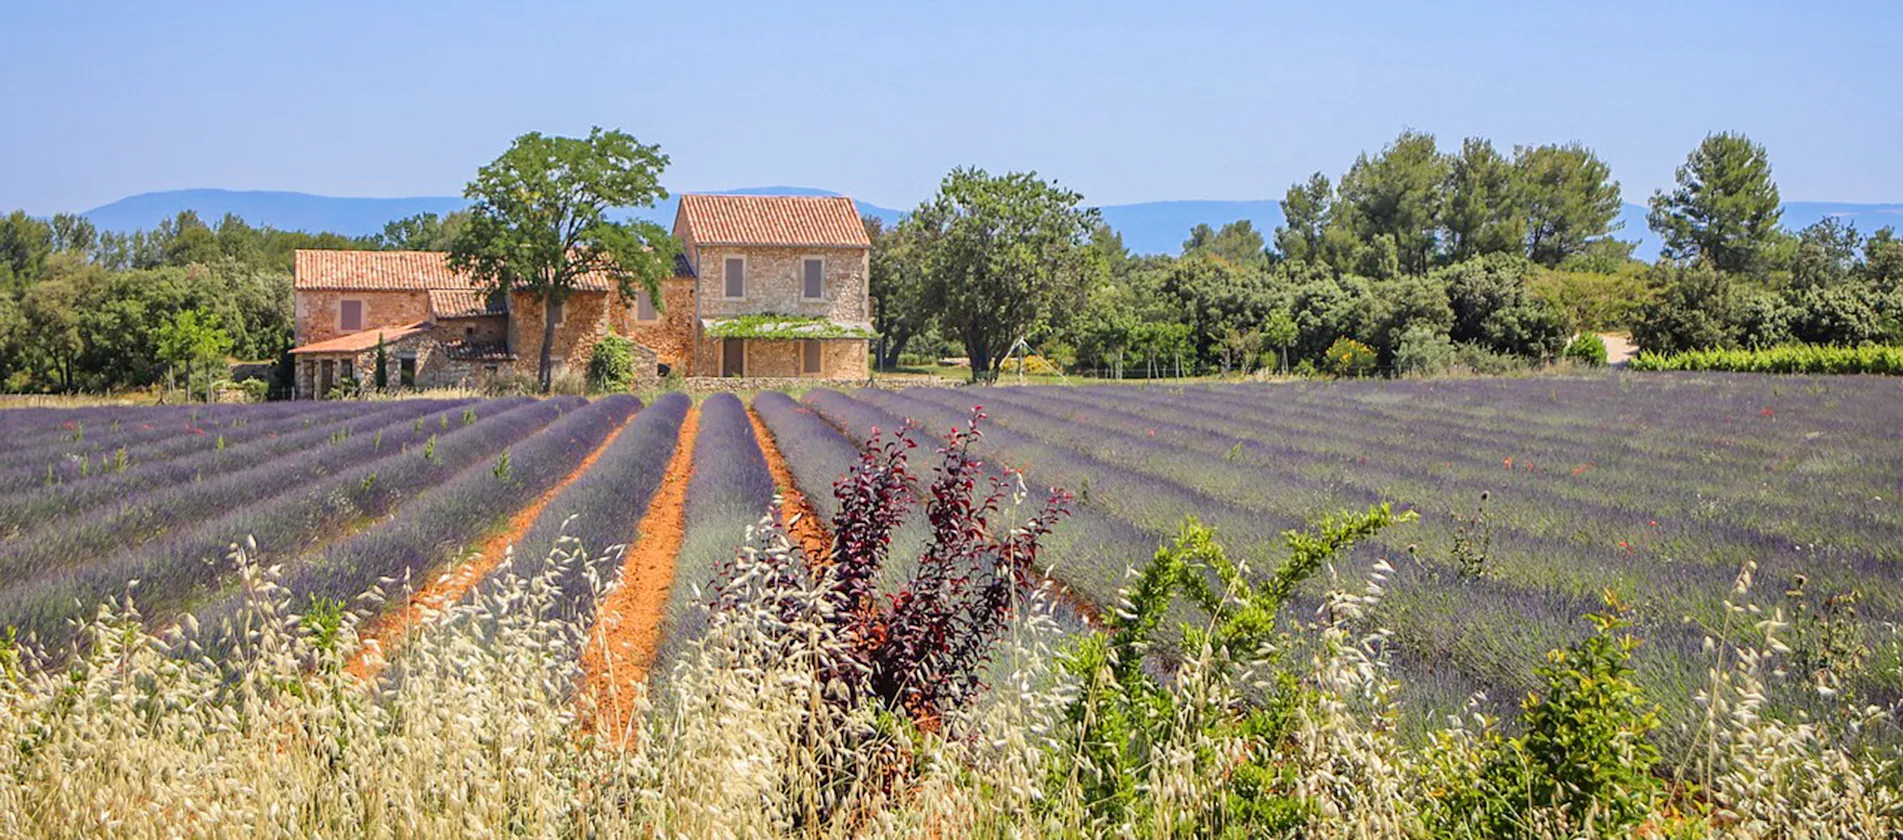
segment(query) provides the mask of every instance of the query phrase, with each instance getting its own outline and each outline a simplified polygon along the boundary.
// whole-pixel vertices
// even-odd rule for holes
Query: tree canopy
[[[467,221],[451,242],[449,262],[454,269],[469,272],[487,291],[520,291],[534,294],[543,304],[543,332],[538,369],[539,386],[545,393],[551,388],[553,339],[559,305],[592,273],[612,277],[623,297],[632,298],[637,289],[650,296],[657,310],[663,306],[658,287],[671,270],[679,246],[662,226],[639,220],[616,221],[607,215],[612,210],[652,206],[669,195],[658,181],[669,160],[656,145],[643,145],[626,133],[596,128],[585,138],[552,137],[533,132],[519,136],[499,158],[480,169],[463,193],[472,203]]]
[[[976,168],[959,168],[946,175],[935,197],[919,206],[903,225],[922,277],[922,302],[964,345],[974,381],[994,381],[1001,361],[1018,341],[1051,324],[1061,308],[1081,305],[1102,259],[1088,244],[1099,214],[1079,206],[1083,196],[1028,172],[993,175]]]
[[[1659,190],[1651,197],[1648,224],[1664,239],[1664,256],[1679,261],[1704,261],[1723,272],[1754,273],[1764,269],[1763,257],[1778,231],[1781,214],[1780,198],[1765,148],[1741,134],[1719,133],[1708,135],[1676,171],[1676,186],[1670,191]]]

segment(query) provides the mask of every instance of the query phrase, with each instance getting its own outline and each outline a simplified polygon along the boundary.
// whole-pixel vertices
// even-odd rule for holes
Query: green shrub
[[[1652,772],[1661,755],[1648,737],[1659,725],[1658,711],[1645,697],[1629,662],[1640,641],[1622,631],[1626,624],[1613,601],[1606,614],[1589,615],[1597,632],[1572,646],[1549,653],[1547,664],[1534,669],[1543,689],[1523,701],[1521,736],[1505,739],[1488,730],[1468,746],[1466,761],[1449,760],[1450,776],[1435,783],[1446,787],[1430,795],[1426,815],[1433,837],[1637,836],[1634,830],[1654,812],[1663,795],[1662,781]],[[1482,769],[1477,775],[1468,771],[1476,762]]]
[[[1261,652],[1288,643],[1277,616],[1300,586],[1350,547],[1415,514],[1396,515],[1386,503],[1360,513],[1327,518],[1311,529],[1284,533],[1289,555],[1271,576],[1259,583],[1249,580],[1246,569],[1229,558],[1211,529],[1190,518],[1171,543],[1160,548],[1123,594],[1124,606],[1106,616],[1106,633],[1079,635],[1061,658],[1061,668],[1081,683],[1062,718],[1075,731],[1068,750],[1054,755],[1048,784],[1052,800],[1061,799],[1068,787],[1081,784],[1082,804],[1094,823],[1105,826],[1166,824],[1144,786],[1185,739],[1196,744],[1197,773],[1227,775],[1230,785],[1210,791],[1213,802],[1204,803],[1213,833],[1198,836],[1237,837],[1278,836],[1301,828],[1309,816],[1307,803],[1290,794],[1293,770],[1275,760],[1274,748],[1290,737],[1294,709],[1305,700],[1300,680],[1280,662],[1264,660]],[[1196,671],[1214,687],[1228,684],[1251,670],[1269,695],[1247,705],[1190,697],[1146,666],[1146,655],[1159,644],[1166,619],[1179,599],[1200,609],[1208,620],[1180,627],[1183,651],[1199,651]],[[1246,756],[1239,763],[1225,760],[1224,755]]]
[[[1360,377],[1372,374],[1376,368],[1377,356],[1374,350],[1362,342],[1344,336],[1337,338],[1324,354],[1325,369],[1336,376],[1349,377]]]
[[[598,391],[620,392],[628,390],[633,377],[633,342],[609,330],[596,344],[588,366],[588,386]]]
[[[1870,374],[1903,375],[1903,346],[1873,345],[1842,347],[1820,345],[1788,344],[1759,350],[1695,350],[1670,354],[1640,353],[1631,363],[1631,369],[1645,371],[1679,371],[1702,370],[1761,373],[1808,374]]]
[[[1599,367],[1607,364],[1608,352],[1604,342],[1598,335],[1591,333],[1580,333],[1568,344],[1564,353],[1564,357],[1576,363],[1590,367]]]
[[[1396,347],[1394,362],[1396,373],[1402,375],[1430,376],[1448,373],[1452,366],[1456,348],[1445,332],[1423,324],[1415,324],[1408,327],[1403,333]]]
[[[1455,371],[1484,375],[1496,375],[1525,370],[1531,367],[1531,361],[1523,357],[1494,351],[1480,344],[1462,342],[1455,344],[1452,365]]]

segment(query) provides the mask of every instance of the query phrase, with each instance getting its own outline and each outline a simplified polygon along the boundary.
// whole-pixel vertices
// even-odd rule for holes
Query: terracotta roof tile
[[[294,354],[359,352],[375,348],[380,340],[387,344],[428,332],[430,322],[424,321],[400,326],[374,328],[294,348],[290,352]]]
[[[419,291],[434,289],[472,289],[476,286],[470,276],[449,270],[446,252],[401,251],[316,250],[300,249],[295,252],[294,288],[298,290]]]
[[[681,196],[676,227],[684,226],[700,245],[757,245],[823,247],[871,247],[863,223],[852,200],[842,196],[777,196],[689,194]]]
[[[435,318],[467,318],[506,314],[506,309],[502,308],[498,300],[496,306],[491,307],[489,297],[479,290],[467,289],[439,289],[429,291],[430,310]]]
[[[509,352],[505,342],[470,342],[463,339],[444,343],[444,350],[450,358],[460,361],[515,361],[516,355]]]
[[[298,249],[295,253],[294,290],[403,291],[474,290],[479,286],[471,276],[451,270],[447,262],[448,252]],[[608,291],[616,285],[614,279],[604,272],[594,272],[580,278],[576,289],[587,291]]]

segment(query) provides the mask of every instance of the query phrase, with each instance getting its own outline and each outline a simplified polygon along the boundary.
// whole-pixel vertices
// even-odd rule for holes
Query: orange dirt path
[[[550,501],[591,468],[607,449],[633,421],[638,411],[583,458],[574,470],[510,518],[504,528],[490,537],[468,555],[469,559],[414,593],[402,609],[382,613],[360,632],[363,647],[345,668],[346,672],[366,681],[374,679],[387,664],[388,658],[397,652],[410,631],[424,620],[438,614],[458,601],[502,561],[509,546],[520,540]]]
[[[781,520],[786,523],[793,541],[809,564],[825,562],[830,555],[831,538],[817,513],[794,479],[769,431],[749,405],[747,414],[768,469],[781,495]]]
[[[692,458],[699,413],[697,405],[689,410],[681,426],[676,446],[661,482],[640,521],[637,539],[625,549],[619,583],[602,601],[582,655],[584,690],[594,698],[594,717],[586,725],[624,740],[632,736],[640,688],[658,653],[661,626],[684,534],[684,506],[692,472]]]

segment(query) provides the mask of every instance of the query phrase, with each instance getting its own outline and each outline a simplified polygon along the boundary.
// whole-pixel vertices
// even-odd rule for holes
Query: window
[[[743,298],[745,294],[745,260],[741,257],[730,257],[725,259],[724,273],[725,285],[724,296],[731,299]]]
[[[346,299],[339,302],[338,328],[341,332],[352,333],[364,330],[364,301],[355,299]]]
[[[808,258],[802,261],[802,296],[807,299],[817,300],[823,298],[823,260],[819,258]]]
[[[406,388],[415,388],[416,360],[415,356],[402,356],[398,358],[399,370],[399,386]]]
[[[822,372],[822,343],[817,340],[803,340],[802,345],[802,374],[817,375]]]
[[[654,306],[650,295],[644,291],[636,294],[635,318],[636,322],[653,322],[658,321],[658,313]]]
[[[552,302],[549,310],[556,325],[562,325],[565,321],[565,300],[558,299]]]
[[[465,341],[472,340],[474,335],[475,329],[473,325],[465,325],[464,330],[464,337]]]

